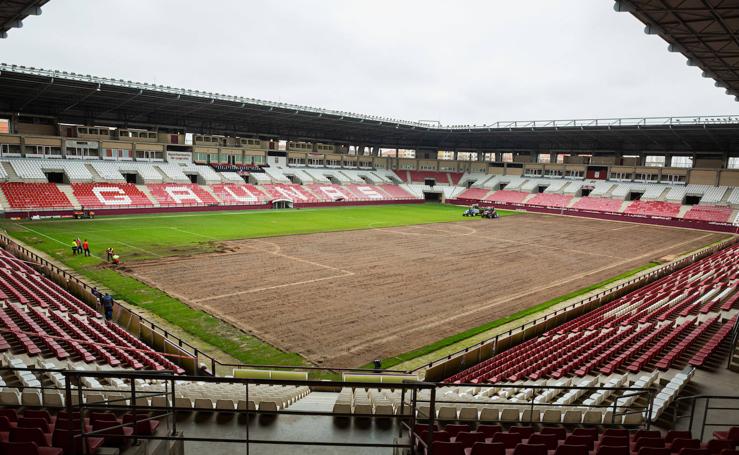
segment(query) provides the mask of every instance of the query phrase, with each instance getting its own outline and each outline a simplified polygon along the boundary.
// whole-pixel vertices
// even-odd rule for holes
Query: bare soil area
[[[223,242],[221,252],[126,264],[134,276],[190,304],[215,315],[284,350],[299,353],[315,363],[339,367],[351,367],[420,347],[432,342],[611,277],[641,265],[695,249],[729,236],[699,231],[580,218],[531,214],[476,222],[435,224]]]

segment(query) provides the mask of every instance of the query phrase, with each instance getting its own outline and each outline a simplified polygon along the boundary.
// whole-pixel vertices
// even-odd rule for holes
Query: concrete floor
[[[347,421],[325,416],[304,416],[288,415],[251,417],[248,421],[245,415],[238,414],[194,413],[180,416],[177,423],[178,431],[182,431],[186,437],[235,438],[245,439],[248,427],[250,439],[280,440],[298,443],[302,441],[314,442],[318,441],[392,444],[398,436],[398,428],[395,422],[385,419],[352,419]],[[246,444],[232,443],[197,442],[185,442],[185,455],[223,455],[239,453],[254,455],[271,454],[277,455],[288,454],[332,454],[389,455],[393,453],[393,448],[338,447],[265,444],[250,444],[247,452]],[[287,409],[294,411],[322,411],[331,412],[337,393],[314,392]]]

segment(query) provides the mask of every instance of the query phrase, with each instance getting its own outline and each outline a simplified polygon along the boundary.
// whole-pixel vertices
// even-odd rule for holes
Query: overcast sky
[[[412,120],[438,120],[445,124],[479,124],[508,120],[738,114],[739,104],[702,76],[699,68],[687,66],[682,55],[669,52],[663,39],[642,33],[644,26],[630,14],[614,12],[611,0],[473,0],[451,1],[420,0],[50,0],[39,17],[26,18],[23,29],[12,29],[7,40],[0,40],[1,62],[111,77]]]

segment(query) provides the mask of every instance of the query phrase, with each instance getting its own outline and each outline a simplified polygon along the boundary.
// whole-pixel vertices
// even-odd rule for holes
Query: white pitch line
[[[130,248],[132,248],[143,252],[157,257],[162,258],[163,256],[153,252],[121,241],[112,241],[115,243],[121,244]]]
[[[321,281],[346,277],[354,274],[352,271],[344,274],[314,279],[288,283],[265,287],[256,288],[240,291],[197,299],[190,300],[195,303],[198,303],[246,294],[293,286],[305,284],[309,284]]]
[[[260,239],[251,239],[250,242],[259,242],[271,245],[276,248],[275,251],[270,251],[247,244],[240,245],[260,252],[315,266],[320,268],[338,271],[340,274],[327,277],[288,283],[272,286],[251,289],[198,299],[191,300],[192,302],[197,303],[228,297],[250,293],[304,284],[308,284],[326,280],[346,277],[356,275],[351,271],[293,256],[281,253],[281,247],[276,243]],[[171,229],[213,240],[219,240],[211,237],[177,228],[171,227]]]
[[[30,228],[22,224],[17,224],[21,227],[27,230],[36,234],[44,237],[65,246],[70,247],[70,245],[58,239],[42,233],[36,230]],[[102,258],[101,257],[91,253],[90,256],[102,260]]]

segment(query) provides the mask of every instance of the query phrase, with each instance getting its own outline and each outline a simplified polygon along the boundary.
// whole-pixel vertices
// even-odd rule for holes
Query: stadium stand
[[[6,182],[0,184],[0,188],[5,196],[10,208],[22,210],[45,208],[46,209],[69,209],[73,207],[66,195],[60,191],[56,185],[51,183],[26,183]]]
[[[534,205],[557,207],[568,207],[572,200],[572,197],[560,194],[540,193],[527,201],[527,204]]]
[[[401,186],[392,184],[384,184],[382,185],[378,185],[378,189],[379,188],[389,195],[391,199],[398,200],[407,200],[418,199],[415,197],[410,193],[404,190]]]
[[[575,208],[585,210],[592,210],[606,212],[616,212],[620,211],[623,201],[616,200],[608,198],[594,197],[582,197],[574,203],[572,207]]]
[[[86,208],[95,208],[126,207],[132,206],[137,207],[142,207],[153,206],[152,201],[133,184],[125,183],[76,183],[71,185],[75,197],[80,204]]]
[[[685,213],[684,218],[689,219],[718,222],[729,222],[733,211],[731,208],[726,207],[710,206],[697,205],[692,207]]]
[[[125,179],[119,170],[117,163],[108,162],[102,161],[97,161],[89,163],[95,171],[100,177],[104,181],[110,181],[114,182],[121,181],[125,181]]]
[[[483,200],[490,190],[485,188],[477,188],[473,187],[463,191],[458,197],[461,199],[478,200]]]
[[[158,202],[161,206],[174,205],[208,205],[219,203],[208,191],[196,184],[175,184],[163,183],[161,184],[151,184],[147,186],[151,194]]]
[[[632,201],[625,210],[625,213],[644,215],[676,217],[680,210],[680,205],[674,203],[658,201],[648,201],[638,200],[636,201]]]
[[[248,184],[229,184],[215,184],[210,187],[215,195],[223,204],[238,205],[251,205],[264,204],[268,202],[270,198],[255,186]]]
[[[6,303],[0,310],[0,326],[2,330],[0,337],[0,351],[4,352],[6,364],[17,355],[22,354],[61,366],[63,362],[80,362],[84,364],[105,365],[110,367],[125,366],[135,369],[140,369],[184,371],[116,325],[103,323],[101,315],[52,281],[34,270],[4,250],[0,250],[0,260],[3,266],[0,270],[0,290]],[[20,405],[22,396],[30,393],[4,388],[1,403]],[[17,397],[17,403],[8,403],[8,397]]]
[[[699,364],[714,352],[735,322],[737,305],[737,289],[733,280],[739,268],[739,246],[734,245],[725,249],[586,314],[450,377],[446,382],[461,384],[467,383],[478,384],[512,381],[549,379],[556,380],[601,374],[610,377],[621,373],[652,374],[658,370],[668,372],[693,360]],[[654,420],[689,378],[690,373],[679,373],[671,376],[671,381],[682,380],[678,387],[672,389],[654,409]]]
[[[487,195],[485,201],[499,202],[510,203],[522,203],[530,193],[521,192],[517,191],[512,191],[505,189],[507,190],[499,190]]]
[[[265,184],[259,186],[262,188],[270,195],[272,199],[285,199],[299,203],[315,203],[325,201],[325,199],[319,198],[301,185],[293,184]]]

